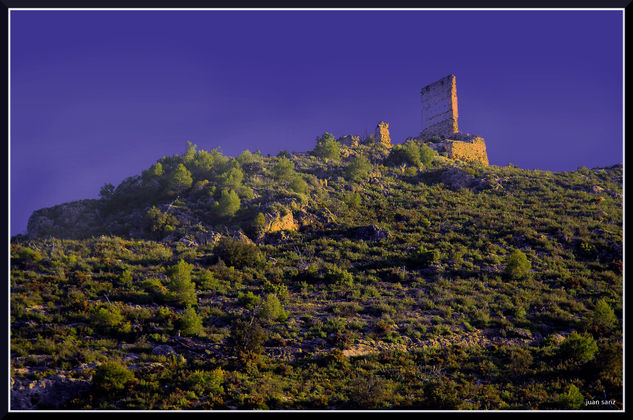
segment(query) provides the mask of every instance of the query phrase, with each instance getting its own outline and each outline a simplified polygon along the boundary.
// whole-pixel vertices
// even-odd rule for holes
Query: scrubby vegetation
[[[78,231],[39,227],[34,218],[28,237],[16,236],[11,243],[11,366],[13,407],[51,408],[30,400],[29,385],[52,377],[87,385],[70,398],[58,400],[60,409],[622,409],[622,166],[558,173],[509,167],[471,165],[450,161],[415,141],[389,149],[377,144],[343,147],[325,132],[312,152],[267,157],[247,151],[234,158],[188,144],[184,154],[162,158],[139,176],[124,180],[119,186],[105,185],[89,209],[98,208],[102,217]],[[610,405],[585,405],[594,400],[611,401]],[[56,224],[65,224],[60,211]]]

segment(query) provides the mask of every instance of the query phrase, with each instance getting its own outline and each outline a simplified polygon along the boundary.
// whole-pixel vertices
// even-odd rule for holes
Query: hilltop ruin
[[[440,152],[445,152],[450,159],[479,162],[485,165],[489,165],[485,142],[482,137],[458,132],[458,107],[455,76],[451,74],[422,88],[421,92],[422,106],[422,129],[419,139],[426,143],[432,148]]]

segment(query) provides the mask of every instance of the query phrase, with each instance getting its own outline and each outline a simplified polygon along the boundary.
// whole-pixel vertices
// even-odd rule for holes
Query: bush
[[[268,294],[262,303],[262,305],[258,313],[258,317],[262,320],[267,321],[283,321],[287,319],[287,314],[280,302],[276,294]]]
[[[579,390],[575,385],[571,384],[568,388],[567,392],[559,396],[559,402],[563,408],[576,410],[581,408],[584,404],[585,398]]]
[[[435,249],[430,250],[423,246],[419,246],[412,255],[412,259],[413,263],[422,267],[426,267],[432,264],[438,263],[440,259],[440,254],[439,250]]]
[[[134,380],[134,374],[126,366],[114,361],[108,361],[97,367],[93,380],[93,385],[97,390],[112,394],[118,393],[126,389],[127,385]]]
[[[394,145],[391,150],[387,158],[386,163],[391,166],[396,166],[406,164],[415,166],[419,166],[421,162],[420,159],[420,150],[418,146],[413,142],[407,142],[402,145]]]
[[[345,176],[348,180],[353,181],[358,181],[362,180],[367,177],[369,173],[372,168],[372,166],[368,159],[365,156],[361,155],[355,157],[350,161],[345,169]]]
[[[221,191],[219,200],[215,204],[215,210],[217,215],[221,217],[231,217],[235,215],[240,208],[241,203],[238,194],[232,190],[225,188]]]
[[[594,359],[598,349],[597,344],[591,335],[587,333],[581,335],[574,331],[560,344],[558,352],[560,358],[567,361],[572,364],[577,365],[582,365]]]
[[[294,163],[286,157],[279,157],[277,163],[272,167],[272,171],[273,177],[277,180],[282,180],[289,181],[295,174],[294,168]]]
[[[509,278],[516,279],[524,279],[528,277],[530,273],[531,267],[531,262],[528,260],[526,255],[520,249],[515,249],[511,254],[506,257],[505,264],[505,273]]]
[[[613,310],[604,299],[600,299],[596,304],[592,313],[585,318],[584,322],[585,326],[588,330],[598,334],[603,334],[613,329],[617,324],[617,318]]]
[[[170,173],[167,183],[167,186],[170,193],[178,195],[190,188],[193,182],[193,179],[188,169],[181,163]]]
[[[424,167],[428,167],[432,165],[433,162],[439,154],[436,151],[432,149],[428,146],[424,144],[422,144],[419,149],[420,153],[420,162]]]
[[[169,288],[172,300],[176,303],[183,306],[195,305],[197,301],[195,286],[191,279],[191,272],[194,265],[186,263],[182,258],[178,263],[168,269],[167,272],[170,278]]]
[[[317,138],[317,144],[313,152],[315,156],[319,157],[327,161],[332,160],[338,161],[340,158],[340,143],[336,140],[332,134],[326,132],[319,138]]]
[[[267,338],[265,330],[255,320],[247,321],[239,319],[232,324],[230,339],[230,347],[233,355],[237,357],[240,362],[247,362],[256,359],[263,351],[263,344]]]
[[[227,265],[236,267],[237,268],[242,268],[246,266],[254,266],[259,264],[263,261],[263,256],[256,245],[242,242],[242,241],[230,239],[225,237],[219,241],[214,250],[217,256],[223,260]]]
[[[210,372],[197,370],[192,373],[187,379],[187,383],[198,396],[209,395],[215,395],[221,394],[225,391],[222,385],[224,381],[224,372],[220,367]]]
[[[255,308],[260,302],[261,298],[253,293],[251,290],[245,293],[241,292],[238,295],[238,303],[245,308],[251,310]]]
[[[179,325],[183,335],[190,336],[200,336],[203,331],[202,319],[190,305],[184,311],[179,320]]]
[[[150,235],[153,239],[160,240],[166,235],[175,230],[179,223],[178,219],[174,216],[163,212],[153,205],[146,213],[146,228],[150,233]]]

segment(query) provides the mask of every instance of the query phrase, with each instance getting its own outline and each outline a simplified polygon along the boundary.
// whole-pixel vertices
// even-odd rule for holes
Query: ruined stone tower
[[[377,124],[375,135],[375,141],[388,147],[392,147],[391,143],[389,131],[389,123],[382,121]]]
[[[458,114],[455,76],[451,74],[425,87],[421,90],[422,106],[422,131],[419,139],[429,142],[429,146],[439,152],[445,153],[447,157],[464,161],[477,162],[488,165],[488,161],[485,142],[482,137],[474,135],[460,133],[458,129]],[[437,140],[438,135],[444,139]]]
[[[444,136],[449,137],[453,134],[458,132],[458,125],[457,121],[458,115],[456,87],[455,75],[451,74],[435,82],[424,87],[421,92],[422,102],[422,130],[421,137],[426,138],[436,136]]]

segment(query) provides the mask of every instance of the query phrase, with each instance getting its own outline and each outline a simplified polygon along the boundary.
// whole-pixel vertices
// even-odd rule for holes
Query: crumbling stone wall
[[[479,162],[487,166],[489,164],[487,156],[486,147],[484,139],[480,137],[475,137],[469,141],[451,140],[445,140],[445,150],[449,158],[472,162]]]
[[[354,135],[348,135],[340,137],[337,141],[338,141],[343,145],[344,145],[352,147],[357,147],[360,142],[360,136]]]
[[[456,87],[456,83],[455,76],[451,74],[431,84],[424,87],[421,92],[422,102],[422,137],[426,138],[438,135],[449,137],[453,134],[458,132],[458,125],[457,121],[458,115]]]
[[[392,147],[391,143],[389,131],[389,123],[382,121],[377,124],[375,135],[375,141],[384,145],[388,147]]]

